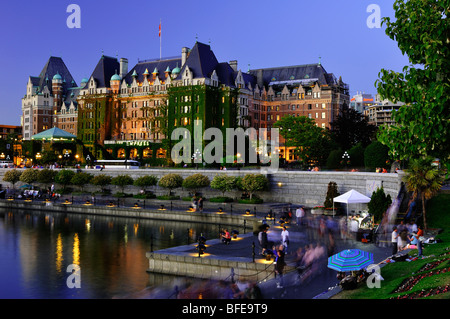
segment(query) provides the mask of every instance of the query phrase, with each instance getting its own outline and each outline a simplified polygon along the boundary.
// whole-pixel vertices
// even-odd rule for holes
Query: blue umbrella
[[[373,254],[357,249],[348,249],[340,252],[328,258],[328,268],[343,272],[350,271],[356,271],[365,268],[373,263]]]

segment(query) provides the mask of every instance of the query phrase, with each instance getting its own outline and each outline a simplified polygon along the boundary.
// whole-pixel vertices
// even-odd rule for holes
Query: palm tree
[[[404,178],[408,191],[412,191],[414,200],[420,195],[422,202],[424,228],[427,229],[425,203],[425,201],[432,198],[440,189],[444,180],[442,171],[432,165],[432,158],[422,158],[413,160],[410,162],[409,169],[406,170],[406,174]]]

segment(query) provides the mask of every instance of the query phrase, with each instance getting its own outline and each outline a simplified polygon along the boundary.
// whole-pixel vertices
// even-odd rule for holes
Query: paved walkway
[[[326,267],[328,254],[334,254],[346,249],[356,248],[373,253],[375,264],[379,263],[391,255],[391,246],[378,247],[372,243],[362,243],[344,236],[337,232],[333,236],[335,245],[334,249],[328,253],[330,240],[328,236],[321,236],[317,229],[305,226],[300,226],[294,224],[286,224],[290,235],[290,242],[285,260],[292,270],[283,276],[283,288],[277,288],[277,279],[273,279],[262,280],[257,283],[264,299],[326,299],[340,291],[336,277],[337,272]],[[257,262],[264,259],[259,246],[257,235],[250,233],[239,236],[228,245],[223,244],[219,239],[209,240],[206,252],[219,258],[231,258],[238,261],[251,262],[254,257]],[[307,276],[301,278],[295,268],[297,248],[308,246],[311,244],[322,246],[325,250],[325,257],[315,263],[314,270]],[[268,239],[276,244],[280,243],[282,227],[269,221]],[[245,277],[239,277],[239,270],[235,270],[235,278],[240,285],[239,279],[245,279]],[[268,269],[274,269],[274,264],[267,264]],[[315,220],[320,218],[314,215]]]

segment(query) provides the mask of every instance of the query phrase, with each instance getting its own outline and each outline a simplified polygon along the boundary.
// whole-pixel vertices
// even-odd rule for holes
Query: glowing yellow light
[[[257,263],[264,264],[272,264],[273,262],[272,260],[260,259],[255,259],[256,264]]]
[[[80,264],[80,243],[79,238],[77,233],[74,234],[73,252],[73,264],[81,265]]]
[[[204,252],[202,253],[204,254],[200,254],[200,257],[208,257],[212,255],[212,254]],[[197,257],[199,256],[198,252],[193,252],[195,253],[189,253],[189,256],[193,257]]]
[[[62,269],[63,255],[63,247],[61,234],[62,233],[58,234],[56,245],[56,271],[60,273]]]

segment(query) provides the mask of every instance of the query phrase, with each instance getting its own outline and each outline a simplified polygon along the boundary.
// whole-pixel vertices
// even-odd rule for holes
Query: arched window
[[[161,148],[160,147],[157,151],[156,157],[159,158],[166,158],[166,150]]]
[[[117,158],[125,158],[126,156],[125,149],[121,148],[119,150],[118,148],[117,154]]]
[[[136,148],[132,148],[130,151],[130,156],[129,154],[130,159],[136,159],[138,156],[138,150]]]
[[[143,158],[152,158],[153,152],[154,151],[150,148],[148,147],[144,149],[143,152]]]

